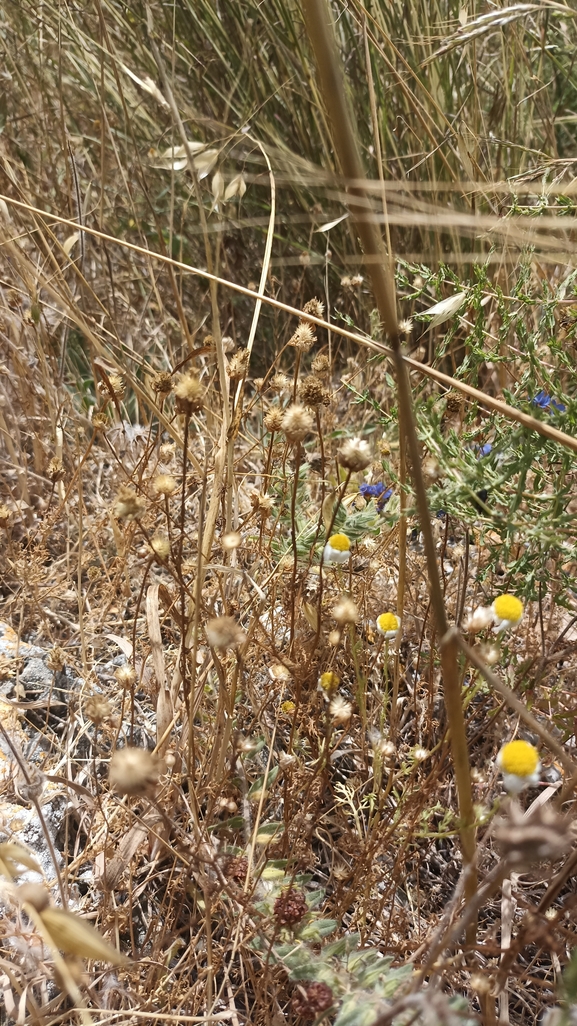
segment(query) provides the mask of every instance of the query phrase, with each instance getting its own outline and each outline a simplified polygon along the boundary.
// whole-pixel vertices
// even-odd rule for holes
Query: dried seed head
[[[306,435],[312,431],[314,422],[311,413],[306,410],[304,406],[294,403],[285,412],[282,421],[282,428],[289,443],[294,444],[302,442]]]
[[[244,632],[233,618],[228,616],[222,616],[210,620],[205,627],[207,639],[211,647],[225,650],[243,644],[247,637]]]
[[[319,1014],[328,1010],[334,1004],[335,999],[331,989],[325,982],[299,983],[291,1002],[291,1008],[296,1015],[309,1020],[316,1019]]]
[[[146,749],[134,747],[125,747],[114,752],[111,758],[109,766],[109,780],[112,788],[121,794],[136,796],[142,796],[153,791],[159,779],[160,770],[157,758]]]
[[[324,312],[324,304],[316,297],[306,302],[302,311],[320,319],[322,319]]]
[[[250,496],[251,504],[254,511],[259,513],[262,518],[265,519],[270,515],[274,506],[274,498],[263,493],[253,491]]]
[[[353,709],[352,705],[340,696],[336,695],[329,704],[329,712],[334,723],[338,725],[348,723],[351,717]]]
[[[53,457],[49,462],[47,468],[47,475],[52,482],[58,481],[62,478],[64,471],[62,461],[57,457]]]
[[[152,483],[152,486],[155,493],[167,497],[171,496],[176,491],[177,483],[172,475],[163,473],[155,476]]]
[[[226,865],[225,870],[226,877],[242,884],[246,879],[249,865],[248,858],[244,856],[235,856],[230,859]]]
[[[342,287],[346,289],[351,288],[352,284],[352,280],[350,276],[346,275],[341,278],[340,282],[341,286]]]
[[[314,373],[319,375],[328,373],[330,367],[330,362],[328,358],[325,354],[318,354],[312,362],[311,368]]]
[[[321,379],[314,375],[308,375],[299,385],[298,393],[300,399],[306,406],[313,407],[321,405],[329,405],[330,401],[330,392],[324,385]]]
[[[135,684],[137,677],[134,667],[128,663],[121,666],[115,671],[114,675],[117,681],[123,689],[129,689]]]
[[[175,385],[174,389],[177,411],[187,417],[199,412],[203,409],[205,393],[204,389],[198,378],[191,371],[180,375]]]
[[[173,382],[172,373],[165,371],[163,371],[158,373],[152,382],[152,388],[155,393],[165,396],[171,392],[173,387]]]
[[[104,431],[108,428],[109,424],[108,418],[104,410],[96,410],[92,416],[92,427],[95,432]]]
[[[289,379],[284,373],[280,372],[273,376],[270,383],[271,390],[275,392],[280,393],[287,390],[289,386]]]
[[[125,386],[122,376],[116,373],[109,374],[108,383],[107,385],[105,382],[107,390],[113,398],[120,399],[124,396]]]
[[[99,725],[103,721],[111,717],[112,711],[111,703],[102,695],[93,694],[88,697],[84,703],[83,708],[86,715],[95,725]]]
[[[222,536],[221,543],[223,550],[228,551],[233,551],[239,547],[242,543],[242,537],[240,533],[232,531]]]
[[[46,660],[47,667],[53,672],[61,672],[65,668],[67,656],[65,650],[58,646],[56,646],[49,651]]]
[[[233,352],[235,348],[235,344],[234,339],[230,336],[223,336],[221,340],[222,348],[224,353],[228,354]]]
[[[163,562],[169,558],[171,550],[169,538],[165,535],[157,532],[150,540],[150,546],[157,558]]]
[[[356,473],[365,469],[372,463],[372,456],[369,445],[367,442],[357,437],[347,440],[341,445],[337,453],[338,463],[346,469]]]
[[[399,322],[399,333],[409,336],[412,332],[413,328],[413,321],[410,319],[406,319]]]
[[[163,463],[167,464],[171,463],[174,458],[175,454],[175,447],[174,443],[167,443],[160,444],[159,451],[159,455],[160,459]]]
[[[308,907],[304,891],[301,889],[290,887],[282,892],[275,901],[273,911],[275,917],[280,926],[291,926],[301,921],[308,912]]]
[[[317,340],[312,326],[305,321],[300,321],[296,330],[289,340],[288,345],[292,346],[298,349],[302,352],[307,352]]]
[[[17,888],[16,893],[17,898],[22,904],[27,903],[39,913],[43,911],[49,906],[49,894],[47,890],[43,885],[34,883],[25,883]]]
[[[363,275],[357,274],[351,277],[351,285],[354,287],[359,287],[363,284],[364,280]]]
[[[340,627],[348,624],[358,622],[360,614],[358,608],[352,599],[344,595],[331,610],[332,616]]]
[[[127,486],[124,486],[119,489],[113,508],[114,515],[119,519],[130,521],[137,519],[143,516],[146,508],[145,500],[140,496],[134,490]]]
[[[231,380],[235,380],[242,379],[246,374],[249,366],[250,356],[248,349],[243,349],[234,354],[230,360],[228,366],[228,374]]]
[[[12,514],[9,508],[4,504],[0,504],[0,527],[7,528],[10,518]]]
[[[283,417],[283,412],[279,407],[273,406],[267,412],[264,417],[264,424],[267,430],[271,433],[282,429]]]

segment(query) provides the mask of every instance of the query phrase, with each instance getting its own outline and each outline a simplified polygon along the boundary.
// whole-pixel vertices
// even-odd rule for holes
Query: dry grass
[[[337,24],[378,223],[387,215],[402,316],[417,318],[406,336],[415,412],[446,616],[461,630],[470,612],[505,591],[523,597],[526,617],[514,633],[469,635],[459,666],[477,826],[478,901],[466,901],[454,773],[422,535],[401,458],[395,384],[354,230],[345,218],[347,194],[333,164],[330,136],[299,11],[290,3],[224,5],[184,0],[173,8],[99,3],[82,10],[4,4],[0,16],[10,85],[3,114],[0,235],[0,512],[3,619],[18,639],[0,665],[3,683],[1,840],[23,840],[42,863],[54,903],[86,918],[131,961],[109,969],[66,952],[37,914],[20,910],[14,882],[4,879],[1,976],[7,1020],[30,1024],[195,1021],[297,1023],[310,981],[332,986],[339,1023],[533,1022],[560,999],[560,975],[573,947],[573,842],[568,823],[539,809],[573,812],[575,652],[575,505],[574,296],[571,143],[573,13],[558,6],[533,10],[509,24],[459,20],[450,5],[350,5]],[[494,760],[502,743],[515,735],[540,745],[542,786],[530,822],[499,824],[500,783]],[[326,537],[339,529],[356,545],[349,563],[319,565]],[[126,766],[108,775],[112,754],[129,746],[155,753],[127,784]],[[343,439],[367,439],[372,460],[357,472],[338,466]],[[464,305],[431,328],[418,314],[459,290]],[[38,808],[54,846],[55,866],[40,826],[35,847],[19,820]],[[387,609],[402,615],[400,638],[383,640],[374,621]],[[310,348],[294,314],[317,296]],[[44,649],[45,676],[27,675],[28,642]],[[302,399],[307,431],[299,440],[284,411]],[[381,482],[394,493],[382,510],[358,487]],[[334,608],[347,595],[357,608],[353,620],[339,623]],[[566,407],[534,405],[539,388]],[[335,696],[318,686],[328,672],[335,674]],[[359,942],[365,962],[345,950]]]

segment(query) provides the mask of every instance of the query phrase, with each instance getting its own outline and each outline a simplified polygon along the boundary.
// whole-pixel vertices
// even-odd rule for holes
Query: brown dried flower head
[[[309,314],[320,319],[323,317],[324,311],[324,304],[316,297],[310,300],[304,305],[303,312]]]
[[[128,663],[121,666],[115,671],[114,675],[117,681],[123,689],[129,689],[135,684],[137,676],[134,667]]]
[[[314,374],[308,376],[300,383],[298,391],[299,399],[307,406],[312,407],[316,407],[322,404],[329,405],[330,401],[330,392],[324,385],[321,379]]]
[[[92,416],[92,427],[95,432],[104,431],[109,427],[109,420],[104,410],[96,410]]]
[[[242,884],[245,880],[247,876],[249,864],[247,856],[236,856],[231,858],[226,865],[225,870],[226,877]]]
[[[86,715],[91,722],[98,726],[103,721],[111,717],[112,711],[111,703],[102,695],[94,694],[88,697],[85,702],[83,707]]]
[[[159,448],[159,456],[161,461],[166,464],[170,464],[173,460],[175,455],[175,447],[174,443],[170,442],[166,442],[161,444]]]
[[[356,473],[365,469],[372,463],[372,456],[369,444],[364,440],[357,437],[347,440],[341,445],[338,451],[337,456],[339,464],[346,469]]]
[[[12,513],[8,507],[4,504],[0,504],[0,527],[7,528],[10,519],[12,515]]]
[[[299,983],[293,996],[291,1003],[292,1010],[296,1015],[308,1020],[313,1020],[321,1013],[326,1011],[333,1005],[335,1000],[332,989],[324,982],[313,982],[309,983]]]
[[[254,511],[260,514],[263,519],[266,519],[271,513],[275,503],[273,497],[253,490],[250,497],[252,506]]]
[[[188,417],[203,410],[205,390],[197,377],[190,371],[179,376],[174,388],[177,412]]]
[[[250,352],[246,349],[242,349],[233,355],[229,362],[228,369],[228,374],[231,380],[235,380],[242,379],[246,374],[248,369],[250,358]]]
[[[62,672],[65,667],[67,659],[66,651],[61,646],[56,646],[50,650],[47,655],[46,662],[47,667],[53,672]]]
[[[264,417],[264,425],[270,433],[282,430],[283,412],[278,406],[272,406],[267,412]]]
[[[326,354],[318,354],[312,362],[311,368],[314,373],[319,375],[328,373],[330,366],[330,362]]]
[[[167,395],[172,391],[173,385],[172,373],[165,371],[163,371],[158,373],[152,382],[152,388],[154,392],[163,396]]]
[[[158,559],[164,562],[169,558],[171,550],[169,538],[165,534],[157,533],[150,539],[150,547]]]
[[[308,907],[304,890],[291,887],[283,891],[276,899],[273,908],[273,913],[280,926],[291,926],[301,921],[308,912]]]
[[[312,326],[305,321],[300,321],[294,333],[289,340],[288,345],[292,346],[298,349],[302,352],[307,352],[317,340]]]
[[[160,777],[160,766],[157,758],[147,749],[127,746],[114,752],[111,758],[109,768],[109,781],[114,790],[123,795],[141,796],[152,793]]]
[[[57,457],[53,457],[49,462],[47,468],[47,477],[53,482],[60,480],[62,478],[64,471],[63,465],[61,459]]]
[[[125,384],[120,374],[117,373],[113,373],[109,375],[107,389],[113,398],[120,399],[124,396],[125,388]]]
[[[272,391],[279,393],[287,390],[289,386],[289,379],[284,373],[280,372],[275,374],[271,380],[270,385]]]
[[[294,403],[283,414],[282,427],[288,442],[292,444],[300,443],[313,429],[314,422],[311,414],[303,405]]]
[[[130,521],[137,519],[143,516],[146,508],[145,500],[140,496],[133,489],[128,486],[122,486],[119,490],[113,508],[113,513],[119,519]]]
[[[246,636],[243,630],[233,618],[228,616],[221,616],[210,620],[205,627],[207,639],[211,647],[224,650],[235,647],[244,643]]]
[[[155,493],[167,497],[171,496],[176,491],[177,483],[172,475],[164,473],[162,473],[155,476],[152,483],[152,486]]]

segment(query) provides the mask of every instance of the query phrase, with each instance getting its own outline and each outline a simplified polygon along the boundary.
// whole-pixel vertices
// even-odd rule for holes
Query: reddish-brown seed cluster
[[[303,985],[299,985],[292,999],[292,1010],[298,1015],[306,1019],[312,1019],[316,1018],[318,1014],[329,1009],[334,1002],[334,996],[330,987],[326,984],[322,982],[314,982]]]
[[[301,921],[306,914],[308,910],[305,894],[302,890],[295,888],[288,888],[281,893],[274,902],[274,915],[278,923],[282,926],[293,925]]]
[[[244,856],[235,856],[230,859],[225,868],[225,873],[228,878],[240,883],[244,883],[248,870],[248,858]]]

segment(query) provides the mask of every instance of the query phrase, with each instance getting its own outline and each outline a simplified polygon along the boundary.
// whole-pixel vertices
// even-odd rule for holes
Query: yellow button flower
[[[337,674],[331,671],[326,671],[319,676],[319,687],[325,694],[328,699],[330,697],[335,693],[339,686],[340,680]]]
[[[502,773],[504,786],[508,792],[516,794],[529,786],[533,786],[539,782],[541,765],[537,749],[529,743],[523,740],[515,740],[505,744],[501,749],[497,757],[496,763]]]
[[[349,560],[351,553],[351,540],[344,534],[338,533],[331,536],[326,543],[324,550],[324,563],[344,563]]]
[[[384,636],[386,640],[391,640],[397,637],[401,626],[401,619],[391,612],[387,612],[379,615],[376,621],[377,631]]]
[[[496,631],[499,633],[510,628],[515,627],[520,623],[524,613],[524,607],[522,602],[514,596],[507,594],[496,597],[491,606],[496,624]]]

